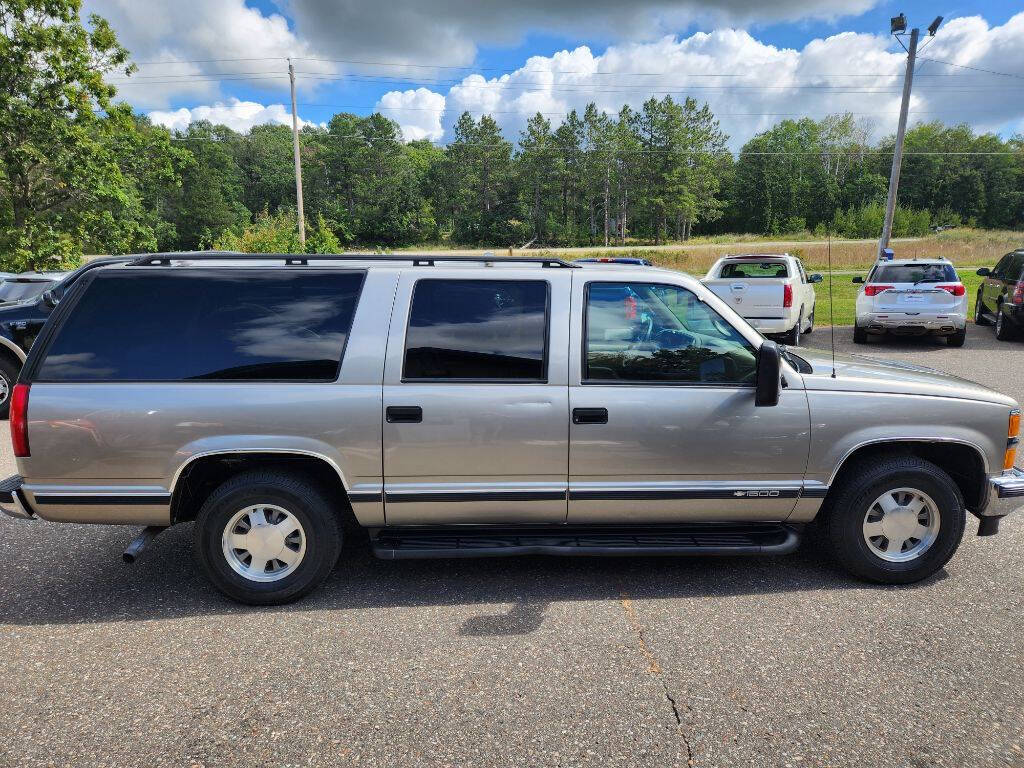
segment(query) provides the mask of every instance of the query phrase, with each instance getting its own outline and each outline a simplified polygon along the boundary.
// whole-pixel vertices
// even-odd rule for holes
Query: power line
[[[1024,79],[1024,74],[1010,73],[966,65],[925,57],[919,57],[920,60],[927,61],[953,67],[979,72],[1000,76],[1022,79]]]

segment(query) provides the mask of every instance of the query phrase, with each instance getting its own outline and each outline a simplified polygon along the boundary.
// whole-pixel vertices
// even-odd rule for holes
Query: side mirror
[[[758,349],[757,358],[755,407],[777,406],[779,400],[781,388],[781,357],[778,345],[774,341],[765,340]]]
[[[856,276],[852,278],[852,283],[859,284],[863,284],[864,282],[864,278],[860,276]]]
[[[823,277],[820,273],[815,273],[810,275],[808,279],[809,283],[820,283],[823,281]]]
[[[992,275],[990,268],[983,267],[977,270],[976,273],[978,276],[987,277]]]
[[[49,309],[53,309],[57,304],[58,300],[53,290],[51,289],[44,292],[41,296],[41,303]]]

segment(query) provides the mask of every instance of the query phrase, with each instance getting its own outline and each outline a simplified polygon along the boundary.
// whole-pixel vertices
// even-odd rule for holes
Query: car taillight
[[[965,295],[965,288],[963,284],[953,284],[951,285],[941,285],[937,287],[950,292],[954,296],[959,297]]]
[[[791,284],[784,284],[784,290],[783,307],[788,308],[792,307],[793,301],[793,289]]]
[[[866,285],[864,291],[865,291],[865,295],[871,297],[893,288],[895,287],[891,285]]]
[[[1018,305],[1024,304],[1024,281],[1021,281],[1016,284],[1012,299],[1012,303]]]
[[[23,458],[30,456],[28,437],[27,413],[30,385],[23,383],[17,383],[14,388],[11,397],[9,420],[13,449],[15,457]]]

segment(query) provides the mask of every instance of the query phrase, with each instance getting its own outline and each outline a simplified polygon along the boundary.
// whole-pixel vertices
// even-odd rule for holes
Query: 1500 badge
[[[739,497],[777,497],[781,494],[779,490],[738,490],[734,492],[734,496]]]

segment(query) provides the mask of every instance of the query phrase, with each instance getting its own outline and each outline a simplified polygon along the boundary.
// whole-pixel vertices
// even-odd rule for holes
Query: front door
[[[567,364],[571,270],[492,266],[467,279],[468,270],[404,273],[400,281],[389,335],[385,369],[383,438],[386,522],[390,525],[470,523],[564,523],[567,511],[568,431],[566,424],[568,409]]]
[[[755,347],[721,315],[686,288],[667,283],[586,279],[582,274],[573,291],[577,317],[571,332],[570,403],[570,522],[674,522],[690,520],[783,520],[789,515],[799,497],[808,455],[810,425],[806,395],[798,376],[790,372],[777,407],[754,406]]]

